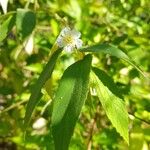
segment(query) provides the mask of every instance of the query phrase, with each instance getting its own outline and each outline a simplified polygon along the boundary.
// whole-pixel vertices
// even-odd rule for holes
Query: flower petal
[[[0,4],[2,7],[4,14],[8,13],[7,12],[7,10],[8,0],[0,0]]]
[[[70,52],[72,51],[74,47],[71,45],[66,45],[64,48],[65,51]]]
[[[59,47],[63,47],[64,45],[63,40],[61,36],[58,36],[57,40],[56,41]]]
[[[71,30],[69,27],[65,27],[60,33],[56,41],[59,47],[64,47],[64,50],[68,52],[72,51],[75,47],[78,48],[80,48],[81,47],[83,42],[81,42],[83,41],[79,39],[81,35],[81,33],[74,29]]]
[[[83,43],[81,39],[76,39],[76,46],[78,48],[76,49],[81,48]]]
[[[68,34],[69,32],[70,34],[70,28],[69,27],[65,27],[64,30],[63,28],[60,34],[62,36],[64,36]]]
[[[76,39],[80,38],[81,34],[81,33],[74,29],[71,31],[71,35]]]

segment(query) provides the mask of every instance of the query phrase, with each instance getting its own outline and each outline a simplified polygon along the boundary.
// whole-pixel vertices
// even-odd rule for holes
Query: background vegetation
[[[75,53],[69,53],[63,52],[59,58],[53,73],[53,84],[50,80],[41,91],[44,95],[36,108],[30,124],[27,131],[27,137],[24,142],[23,125],[22,124],[25,112],[25,107],[30,95],[33,85],[37,80],[44,66],[48,61],[50,50],[61,30],[67,22],[69,26],[74,27],[82,33],[82,39],[85,45],[91,45],[95,43],[109,43],[115,45],[121,49],[132,58],[137,65],[140,66],[145,74],[150,77],[150,1],[148,0],[83,0],[33,0],[29,1],[25,0],[9,0],[7,13],[3,14],[2,6],[0,10],[0,100],[0,150],[9,149],[16,150],[49,150],[53,149],[53,141],[50,128],[51,120],[51,97],[57,89],[59,80],[63,74],[64,70],[78,59]],[[70,150],[82,150],[86,149],[101,150],[146,150],[150,149],[150,81],[143,78],[138,71],[128,64],[112,56],[103,54],[94,56],[93,65],[105,70],[114,80],[124,98],[129,114],[130,146],[127,145],[113,127],[107,117],[93,90],[92,92],[93,96],[86,101],[76,127],[70,146]],[[22,17],[27,9],[31,9],[24,23]],[[42,124],[40,128],[39,118]],[[15,20],[14,15],[17,16]]]

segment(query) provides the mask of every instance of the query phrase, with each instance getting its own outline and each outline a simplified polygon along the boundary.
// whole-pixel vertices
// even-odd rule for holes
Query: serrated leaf
[[[100,75],[99,78],[100,76],[101,81],[113,94],[122,99],[123,98],[122,94],[121,94],[119,89],[114,82],[112,78],[108,75],[107,74],[107,73],[102,70],[95,67],[92,67],[92,71],[93,69],[96,73],[97,70]]]
[[[142,70],[137,66],[136,66],[130,58],[122,51],[116,47],[112,45],[108,44],[95,44],[97,45],[90,46],[80,49],[81,52],[88,52],[99,53],[103,53],[111,55],[124,60],[128,62],[130,64],[136,69],[145,77],[146,77]]]
[[[33,91],[32,89],[31,95],[27,104],[25,116],[24,121],[24,128],[26,129],[27,126],[31,117],[33,111],[35,107],[39,101],[41,97],[41,89],[44,85],[45,83],[50,77],[52,73],[57,59],[61,51],[61,49],[58,50],[52,55],[50,59],[46,65],[44,69],[40,75],[35,85],[34,86]]]
[[[21,38],[22,39],[23,39],[30,35],[35,27],[36,23],[36,17],[35,13],[30,10],[24,9],[19,9],[21,8],[17,9],[16,21],[16,25],[17,31]]]
[[[95,83],[95,87],[96,87],[97,94],[102,105],[106,113],[106,114],[110,120],[112,124],[116,129],[118,133],[122,136],[127,143],[129,143],[128,125],[128,116],[127,109],[126,109],[124,101],[115,95],[104,82],[106,82],[107,81],[103,81],[105,77],[102,76],[105,76],[99,69],[95,68],[93,70],[92,78]]]
[[[55,146],[55,150],[67,150],[70,142],[71,136],[72,136],[75,125],[81,111],[81,109],[86,99],[88,91],[89,79],[90,68],[91,64],[91,59],[92,61],[91,55],[86,55],[83,60],[77,62],[67,68],[63,75],[58,88],[54,101],[52,117],[52,132],[54,139]]]
[[[11,16],[5,21],[3,23],[0,27],[0,42],[4,40],[14,25],[15,23],[15,15],[13,16]]]

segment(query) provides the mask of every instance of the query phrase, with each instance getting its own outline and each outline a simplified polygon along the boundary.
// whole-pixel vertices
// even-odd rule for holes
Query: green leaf
[[[124,101],[118,97],[109,89],[111,87],[107,86],[106,81],[103,80],[106,79],[108,84],[109,80],[107,80],[105,76],[106,76],[102,71],[96,68],[93,69],[94,73],[92,74],[92,78],[95,83],[95,87],[96,87],[97,94],[102,105],[108,117],[112,123],[112,124],[124,139],[127,143],[129,143],[128,126],[128,116],[127,109],[126,109]]]
[[[101,80],[101,81],[113,94],[122,99],[123,97],[120,92],[119,88],[117,86],[114,82],[112,78],[108,75],[106,75],[108,74],[104,72],[104,71],[94,67],[92,67],[92,70],[96,72],[99,71],[97,72],[101,75],[99,76]]]
[[[23,39],[30,35],[35,27],[36,23],[36,17],[35,13],[30,10],[22,9],[17,9],[16,21],[16,25],[17,31],[21,38],[22,39]]]
[[[91,55],[86,55],[83,60],[77,62],[67,68],[63,75],[58,88],[54,101],[52,117],[52,132],[54,139],[55,146],[55,150],[67,150],[70,142],[71,136],[72,136],[75,125],[81,111],[81,109],[87,97],[89,82],[89,78],[91,62],[92,58]]]
[[[57,59],[61,51],[61,49],[60,49],[56,51],[51,57],[49,61],[46,65],[40,76],[37,81],[35,85],[34,86],[33,90],[32,90],[30,98],[27,104],[27,106],[24,120],[24,124],[25,130],[27,126],[31,117],[33,111],[36,105],[39,101],[41,97],[41,89],[44,85],[45,83],[50,77],[52,73]]]
[[[108,44],[98,44],[96,45],[95,45],[87,47],[80,49],[81,52],[88,52],[99,53],[103,53],[111,55],[124,60],[128,62],[130,64],[136,69],[145,77],[146,77],[142,70],[137,66],[136,66],[130,58],[122,51],[116,47],[112,45]]]
[[[0,42],[2,42],[6,37],[14,25],[15,23],[15,15],[14,15],[12,16],[11,16],[5,21],[4,22],[0,27]]]

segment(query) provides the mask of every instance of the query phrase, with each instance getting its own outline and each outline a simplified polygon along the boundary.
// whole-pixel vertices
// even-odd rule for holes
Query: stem
[[[0,20],[1,20],[8,16],[12,15],[16,13],[16,11],[13,11],[9,12],[6,14],[0,16]]]
[[[8,107],[0,112],[0,114],[2,114],[11,110],[17,107],[18,107],[23,104],[27,102],[29,100],[27,99],[25,100],[23,100],[16,103]]]
[[[28,0],[25,6],[25,9],[28,9],[29,5],[31,2],[31,0]]]
[[[55,42],[52,47],[49,54],[49,56],[50,58],[57,49],[58,51],[58,46],[56,42]]]
[[[128,112],[130,115],[139,120],[142,122],[149,124],[150,124],[150,123],[149,119],[148,121],[137,116],[130,112]]]
[[[91,128],[88,141],[87,146],[87,150],[91,150],[92,142],[92,140],[94,129],[96,122],[95,117],[92,121]]]
[[[87,144],[87,150],[91,150],[92,144],[92,139],[94,131],[94,127],[95,128],[98,116],[98,112],[99,106],[97,106],[96,112],[91,124],[91,127],[89,132],[89,136]]]

